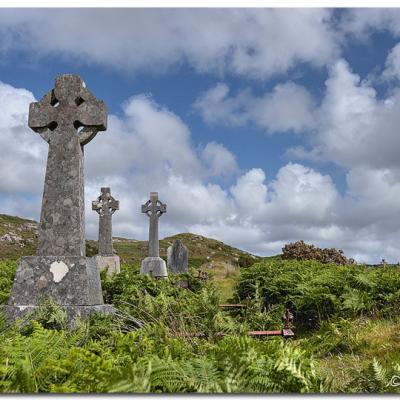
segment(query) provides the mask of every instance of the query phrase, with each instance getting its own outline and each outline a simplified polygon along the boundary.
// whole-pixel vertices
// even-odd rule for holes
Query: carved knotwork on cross
[[[156,216],[158,218],[164,213],[166,213],[166,204],[164,204],[159,200],[158,199],[158,193],[156,192],[151,192],[150,195],[150,199],[143,205],[142,206],[142,213],[145,213],[148,217],[152,217]]]
[[[107,122],[107,114],[106,107],[103,101],[97,100],[93,94],[86,88],[85,84],[78,75],[61,75],[56,78],[55,88],[50,91],[38,102],[30,104],[29,115],[29,127],[40,134],[43,139],[49,143],[53,140],[57,138],[57,132],[63,131],[72,132],[79,136],[79,141],[82,146],[90,142],[98,132],[106,130]]]
[[[113,198],[110,192],[110,188],[106,187],[101,189],[101,194],[96,201],[92,201],[92,210],[96,211],[100,216],[107,215],[112,215],[117,210],[119,210],[119,201]]]

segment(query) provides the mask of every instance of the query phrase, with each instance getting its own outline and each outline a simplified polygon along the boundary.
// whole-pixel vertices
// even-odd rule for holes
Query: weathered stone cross
[[[30,104],[29,117],[29,127],[39,133],[44,140],[49,143],[49,148],[42,206],[40,222],[37,255],[85,256],[84,213],[84,167],[83,146],[93,139],[98,132],[106,130],[107,114],[105,103],[96,99],[86,88],[84,83],[78,75],[58,75],[55,84],[55,88],[47,93],[39,102]]]
[[[99,215],[99,237],[98,241],[99,245],[99,255],[104,256],[113,256],[112,231],[112,214],[117,210],[119,210],[119,201],[114,199],[111,195],[110,188],[104,186],[101,190],[101,194],[96,201],[92,201],[92,210],[96,211]]]
[[[149,231],[149,257],[159,257],[159,249],[158,226],[158,220],[161,215],[166,212],[166,204],[161,203],[158,199],[158,192],[150,192],[150,198],[142,207],[142,213],[146,213],[146,215],[150,218]]]

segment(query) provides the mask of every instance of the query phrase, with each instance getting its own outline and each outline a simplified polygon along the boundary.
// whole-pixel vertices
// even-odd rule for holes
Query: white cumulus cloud
[[[386,60],[385,67],[386,67],[382,74],[384,79],[388,80],[395,79],[400,79],[400,42],[393,47],[388,56]]]
[[[400,35],[400,13],[398,9],[394,8],[356,8],[347,10],[344,12],[339,22],[339,27],[345,34],[354,36],[356,38],[363,40],[368,40],[371,34],[378,31],[388,31],[396,36]]]
[[[239,168],[238,167],[235,156],[221,144],[214,142],[209,142],[204,148],[201,155],[204,162],[207,166],[212,176],[229,176],[237,172]]]
[[[399,134],[398,127],[400,123],[400,88],[395,86],[386,97],[378,98],[376,90],[367,82],[363,82],[358,75],[352,72],[348,63],[343,60],[338,60],[332,67],[326,83],[326,90],[320,107],[315,110],[316,119],[314,129],[317,133],[311,137],[311,158],[315,159],[317,154],[322,159],[330,161],[347,168],[361,166],[378,168],[399,167],[398,146]],[[292,154],[307,156],[307,151],[297,148]]]
[[[143,69],[161,72],[175,65],[187,63],[200,72],[223,73],[227,72],[248,77],[263,78],[288,71],[300,61],[318,67],[325,65],[339,52],[337,35],[331,26],[332,11],[324,9],[132,9],[0,9],[0,50],[4,55],[17,49],[28,53],[35,58],[49,55],[73,60],[82,64],[94,64],[132,71]]]
[[[292,131],[296,133],[302,132],[313,126],[313,117],[314,103],[311,95],[305,88],[292,82],[287,82],[276,85],[271,92],[268,92],[261,96],[257,96],[252,93],[250,89],[246,89],[233,96],[229,95],[230,88],[225,83],[219,83],[201,94],[195,102],[193,106],[201,115],[206,122],[213,124],[217,124],[237,126],[243,126],[249,124],[253,124],[261,128],[270,133]]]
[[[27,125],[27,111],[29,108],[29,103],[35,101],[34,97],[31,92],[24,89],[15,88],[10,85],[0,82],[0,108],[1,112],[0,125],[0,146],[1,150],[0,165],[0,181],[2,185],[2,191],[9,194],[34,192],[39,194],[42,190],[40,184],[44,176],[43,167],[46,161],[46,152],[47,144],[41,139],[39,135],[31,130]]]

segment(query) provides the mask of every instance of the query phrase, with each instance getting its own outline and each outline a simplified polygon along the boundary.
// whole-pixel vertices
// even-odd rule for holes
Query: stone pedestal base
[[[97,255],[93,257],[95,258],[96,263],[99,270],[100,271],[107,269],[107,275],[111,276],[115,273],[120,273],[120,260],[119,256],[105,256]]]
[[[67,315],[67,324],[69,328],[73,329],[76,327],[76,323],[78,319],[82,320],[87,319],[91,315],[97,313],[110,314],[114,314],[116,310],[113,306],[104,304],[100,305],[92,305],[88,306],[80,305],[72,305],[74,306],[63,305],[59,306],[66,311]],[[29,318],[29,315],[39,307],[30,305],[18,306],[5,305],[1,307],[5,314],[6,320],[11,323],[17,319],[24,318]]]
[[[77,256],[32,256],[28,257],[21,257],[14,280],[8,304],[5,308],[7,317],[10,322],[34,309],[40,305],[41,300],[51,298],[68,312],[68,320],[71,321],[77,316],[85,317],[94,312],[99,311],[111,312],[112,307],[103,303],[99,270],[94,259]]]
[[[38,305],[42,298],[52,297],[59,305],[96,305],[103,304],[103,299],[101,289],[100,274],[94,259],[77,256],[30,256],[28,257],[21,257],[16,273],[8,305]]]
[[[167,278],[168,275],[165,261],[162,258],[158,257],[146,257],[143,261],[142,259],[141,265],[140,274],[147,275],[149,275],[156,278]]]

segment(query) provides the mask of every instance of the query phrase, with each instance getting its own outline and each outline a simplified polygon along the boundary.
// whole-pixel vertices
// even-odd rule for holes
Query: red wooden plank
[[[252,331],[248,332],[248,335],[251,336],[266,336],[281,335],[283,334],[282,330],[271,330],[269,331]]]
[[[250,331],[246,334],[253,337],[272,336],[276,336],[291,337],[295,335],[291,329],[284,329],[282,330],[277,330],[255,331]],[[196,332],[194,333],[189,333],[188,336],[197,337],[207,337],[206,333]],[[226,334],[222,332],[219,332],[215,335],[222,337],[226,335]]]

